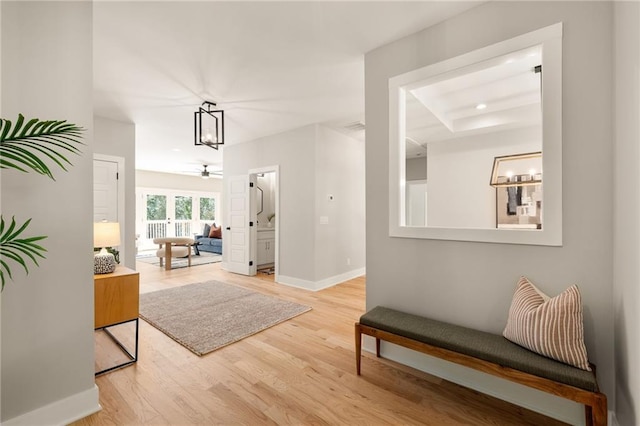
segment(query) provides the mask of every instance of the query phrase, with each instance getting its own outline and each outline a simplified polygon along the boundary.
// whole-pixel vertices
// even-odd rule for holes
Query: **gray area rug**
[[[215,253],[201,252],[201,255],[192,255],[191,262],[191,266],[194,266],[222,262],[222,255],[216,254]],[[136,260],[142,262],[160,266],[159,265],[159,258],[154,254],[140,256],[136,257]],[[172,258],[172,269],[188,267],[188,258]]]
[[[167,289],[140,295],[140,317],[199,356],[203,355],[252,335],[310,310],[310,307],[272,297],[236,286],[216,281],[209,281]]]

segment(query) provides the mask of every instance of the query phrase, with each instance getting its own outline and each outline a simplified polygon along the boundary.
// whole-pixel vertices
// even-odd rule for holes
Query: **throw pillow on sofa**
[[[209,238],[216,238],[221,239],[222,237],[222,231],[220,226],[216,227],[215,224],[210,228]]]
[[[210,233],[211,227],[210,225],[206,224],[205,224],[203,229],[202,236],[204,237],[208,237]]]

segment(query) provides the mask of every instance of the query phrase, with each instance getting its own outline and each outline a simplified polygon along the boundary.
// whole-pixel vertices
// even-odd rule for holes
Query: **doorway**
[[[427,181],[425,180],[406,181],[406,226],[413,227],[423,227],[427,226]]]
[[[120,239],[122,243],[118,248],[120,255],[120,259],[126,259],[125,246],[124,242],[126,238],[124,234],[126,227],[125,223],[124,198],[125,191],[124,186],[124,165],[125,159],[121,157],[94,154],[93,159],[93,198],[94,222],[106,221],[111,222],[118,222],[120,226]]]
[[[274,275],[274,281],[278,283],[279,271],[279,252],[281,228],[279,201],[279,166],[271,166],[258,169],[250,169],[246,175],[238,175],[225,177],[225,209],[223,233],[224,246],[222,268],[228,271],[244,275],[253,276],[259,273],[268,273]]]
[[[255,182],[255,191],[253,191],[253,202],[256,208],[252,209],[252,219],[257,224],[255,233],[251,233],[251,245],[256,249],[251,251],[255,254],[256,274],[273,274],[275,283],[279,281],[280,240],[281,230],[279,194],[279,166],[276,165],[249,170],[249,177],[251,182]]]
[[[218,194],[192,191],[176,191],[153,188],[138,188],[138,228],[136,232],[139,236],[138,242],[140,250],[148,250],[154,248],[153,238],[174,237],[192,237],[201,232],[205,223],[210,225],[216,221],[219,198]]]

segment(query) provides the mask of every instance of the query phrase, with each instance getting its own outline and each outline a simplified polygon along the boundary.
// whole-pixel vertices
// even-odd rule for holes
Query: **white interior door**
[[[126,258],[126,242],[125,204],[124,199],[125,191],[124,187],[125,173],[125,162],[124,158],[98,154],[94,154],[93,163],[93,196],[94,222],[98,222],[104,220],[111,222],[118,222],[120,225],[120,236],[121,244],[116,248],[119,250],[121,262],[124,262]]]
[[[257,194],[257,177],[254,173],[249,176],[249,237],[248,241],[249,247],[249,256],[250,260],[249,265],[249,275],[254,276],[257,274],[257,204],[256,200]]]
[[[407,194],[406,197],[407,206],[406,211],[407,217],[406,222],[407,226],[416,227],[422,227],[427,226],[426,217],[427,219],[427,184],[426,180],[422,180],[418,181],[406,181]]]
[[[225,260],[223,267],[228,271],[245,275],[251,275],[251,266],[255,275],[255,262],[251,262],[250,228],[249,224],[250,220],[250,189],[249,184],[250,180],[248,175],[229,177],[226,181],[226,193],[228,200],[225,204],[226,216],[226,225],[223,229],[223,236]]]
[[[98,160],[94,160],[93,165],[94,187],[94,222],[99,222],[103,220],[114,222],[118,222],[118,163],[109,161]]]

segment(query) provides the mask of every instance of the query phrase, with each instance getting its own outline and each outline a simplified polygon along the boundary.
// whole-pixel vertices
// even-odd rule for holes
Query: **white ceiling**
[[[324,123],[338,128],[364,120],[364,53],[444,20],[474,6],[480,2],[268,2],[140,2],[94,1],[94,107],[96,115],[136,124],[136,169],[172,172],[198,172],[202,164],[209,164],[212,171],[222,167],[222,153],[207,147],[194,147],[193,113],[204,100],[215,101],[225,112],[226,145],[244,142],[314,123]]]
[[[410,158],[426,155],[426,148],[429,143],[454,140],[459,137],[508,129],[527,127],[541,124],[541,74],[535,73],[535,67],[541,64],[541,46],[534,46],[529,48],[503,55],[474,65],[438,75],[431,79],[413,84],[408,89],[406,99],[406,157]]]

